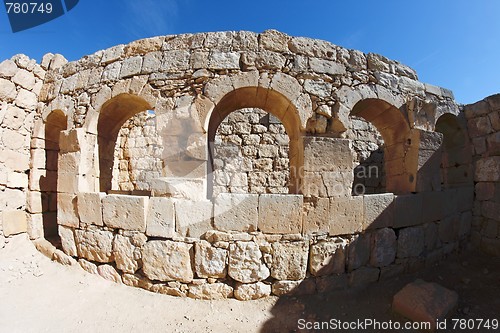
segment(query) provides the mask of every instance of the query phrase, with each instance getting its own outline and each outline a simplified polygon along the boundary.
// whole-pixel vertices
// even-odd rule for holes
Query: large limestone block
[[[332,241],[323,241],[313,245],[311,247],[309,258],[310,271],[312,275],[317,276],[336,274],[344,273],[345,271],[347,250],[347,241],[341,238],[337,238]]]
[[[233,296],[233,288],[225,283],[214,283],[212,284],[190,285],[189,290],[188,297],[196,299],[213,300],[224,299],[229,298]]]
[[[259,47],[272,51],[281,52],[288,52],[288,44],[290,37],[285,34],[275,30],[267,30],[259,35]]]
[[[483,158],[476,162],[475,175],[475,181],[479,182],[486,181],[496,182],[500,181],[500,156],[490,156],[492,157]]]
[[[167,177],[163,178],[155,179],[151,182],[151,189],[154,196],[166,196],[174,198],[193,200],[195,201],[206,200],[206,183],[205,179],[188,178],[178,177]],[[166,168],[166,173],[173,170],[169,168]],[[184,170],[185,174],[190,174],[191,170],[188,171]],[[184,166],[193,164],[191,163],[185,164],[183,163]],[[200,162],[196,161],[195,164],[200,165]]]
[[[273,258],[271,268],[271,276],[278,280],[300,280],[305,278],[307,269],[309,247],[307,242],[294,242],[290,243],[272,243]]]
[[[98,275],[99,275],[105,279],[116,283],[122,283],[122,279],[121,276],[116,270],[113,266],[106,264],[104,265],[99,265],[97,268]]]
[[[78,256],[92,261],[103,262],[112,262],[114,259],[112,250],[113,240],[114,236],[112,232],[100,230],[75,230],[75,237],[78,255]]]
[[[436,329],[436,325],[438,321],[442,321],[454,313],[458,304],[458,294],[454,291],[445,288],[435,283],[429,283],[422,280],[416,280],[408,284],[393,297],[392,307],[393,311],[409,319],[414,322],[423,322],[430,323],[432,332]]]
[[[107,195],[104,193],[86,193],[82,192],[77,194],[77,207],[79,217],[81,223],[86,224],[91,224],[101,226],[103,225],[102,216],[102,199]]]
[[[179,200],[175,202],[176,226],[176,232],[183,236],[194,237],[201,237],[206,232],[213,229],[212,224],[213,207],[212,202],[207,200],[203,201]]]
[[[425,232],[423,226],[418,226],[416,227],[404,228],[399,231],[398,241],[397,256],[398,258],[417,257],[423,252],[425,244]]]
[[[415,225],[422,224],[423,220],[422,216],[423,214],[423,195],[419,193],[418,194],[400,195],[394,197],[394,227],[397,228],[411,226]]]
[[[141,253],[140,249],[147,242],[147,238],[144,234],[138,233],[134,235],[129,237],[119,235],[119,234],[115,236],[113,244],[113,252],[117,268],[125,273],[129,273],[134,274],[141,266]]]
[[[267,278],[270,274],[269,270],[262,260],[262,254],[257,244],[252,242],[237,242],[230,245],[229,254],[229,262],[228,275],[235,280],[244,283],[251,283],[261,281]]]
[[[174,202],[172,199],[163,197],[152,197],[149,201],[149,207],[147,215],[147,222],[146,233],[148,236],[157,237],[172,238],[175,233],[175,219]]]
[[[17,93],[15,84],[8,80],[0,78],[0,100],[2,101],[11,102],[16,99]]]
[[[257,230],[258,218],[258,208],[259,196],[255,194],[240,194],[222,193],[217,196],[214,202],[214,224],[217,229],[224,231],[232,231],[230,230],[249,232]]]
[[[228,251],[224,249],[211,246],[208,242],[203,241],[195,244],[195,258],[194,262],[195,266],[195,271],[198,277],[203,278],[225,278],[227,273],[228,255]]]
[[[4,236],[9,236],[21,233],[27,232],[27,219],[26,212],[22,211],[3,211],[1,215],[2,215],[2,224],[3,232]]]
[[[302,233],[302,221],[303,199],[303,195],[288,195],[263,194],[259,196],[259,219],[258,226],[260,231],[273,234],[280,233]]]
[[[348,246],[347,261],[347,268],[349,272],[354,270],[367,264],[370,258],[371,242],[371,234],[360,234],[353,237],[350,242]]]
[[[116,195],[108,195],[102,199],[103,209],[103,221],[106,226],[112,228],[145,232],[146,228],[146,218],[149,198],[142,196]]]
[[[10,79],[16,84],[28,90],[32,90],[36,82],[34,74],[28,71],[21,69]]]
[[[74,233],[74,229],[66,227],[62,225],[58,227],[58,231],[61,241],[62,248],[63,250],[67,255],[76,257],[77,255],[77,251]]]
[[[303,232],[306,234],[311,234],[317,232],[322,232],[330,230],[330,221],[334,219],[332,219],[330,213],[330,200],[327,198],[312,198],[304,203],[304,207]]]
[[[170,281],[178,281],[188,283],[192,281],[194,276],[192,266],[193,247],[191,244],[169,241],[149,241],[142,248],[143,273],[151,280]]]
[[[372,235],[372,247],[370,259],[370,265],[377,267],[382,267],[390,265],[394,261],[396,256],[397,242],[396,236],[394,230],[389,228],[386,228],[375,231]]]
[[[353,151],[351,145],[351,141],[346,139],[315,137],[304,137],[304,170],[312,172],[339,171],[348,170],[352,172],[353,164]]]
[[[329,212],[331,219],[329,226],[329,235],[341,235],[357,233],[363,230],[364,212],[364,200],[363,196],[354,196],[352,197],[341,197],[331,198],[330,201]]]
[[[394,195],[391,193],[386,193],[384,194],[378,194],[364,195],[364,216],[363,229],[371,229],[389,227],[393,225],[394,217],[394,207],[393,203]]]
[[[237,284],[234,290],[234,295],[236,299],[244,301],[249,300],[253,300],[265,297],[271,295],[271,285],[260,282],[250,284]]]
[[[58,224],[63,225],[69,227],[78,228],[80,220],[79,219],[77,209],[77,197],[75,194],[67,193],[57,193],[57,219]]]

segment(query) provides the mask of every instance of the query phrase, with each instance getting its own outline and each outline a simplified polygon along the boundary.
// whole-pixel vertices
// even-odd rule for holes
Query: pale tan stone
[[[53,260],[63,265],[71,266],[77,264],[77,261],[72,257],[66,254],[62,251],[58,249],[54,252],[52,259]]]
[[[303,199],[302,195],[281,195],[263,194],[259,196],[259,219],[258,226],[259,230],[265,233],[302,233],[302,221]]]
[[[141,266],[141,254],[140,247],[134,245],[130,237],[126,237],[119,234],[115,236],[113,243],[113,253],[116,264],[116,267],[125,273],[129,273],[134,274]],[[147,237],[142,234],[137,234],[140,235],[142,245],[146,243]]]
[[[364,195],[364,214],[363,229],[373,229],[378,228],[389,227],[393,225],[394,221],[394,208],[393,201],[394,197],[392,193],[385,194],[380,194]]]
[[[300,280],[305,278],[307,269],[309,247],[306,242],[294,242],[290,243],[272,243],[272,255],[271,276],[278,280]]]
[[[82,192],[77,194],[77,208],[79,217],[82,224],[91,224],[101,226],[103,225],[102,216],[102,200],[105,196],[105,193],[88,193]]]
[[[347,252],[347,244],[346,240],[340,238],[336,238],[329,241],[323,241],[313,245],[311,247],[309,258],[309,267],[312,275],[317,276],[336,274],[344,273],[345,271]]]
[[[75,241],[74,230],[71,228],[66,227],[62,225],[61,224],[58,228],[58,230],[59,236],[61,240],[61,244],[62,248],[67,255],[76,257],[77,255],[77,250]]]
[[[57,206],[58,220],[58,224],[63,225],[69,227],[78,228],[80,220],[79,219],[77,209],[77,197],[75,194],[67,193],[57,193]]]
[[[113,228],[128,230],[133,230],[145,232],[146,228],[146,220],[149,198],[141,196],[113,195],[108,195],[102,199],[103,211],[103,221],[106,226]]]
[[[113,266],[106,264],[102,265],[97,266],[97,271],[100,276],[107,280],[117,283],[122,283],[122,280],[120,275]]]
[[[156,197],[152,197],[149,201],[149,206],[147,216],[147,221],[146,234],[149,236],[170,238],[174,236],[175,232],[175,219],[174,202],[171,198]]]
[[[234,290],[234,295],[236,299],[244,301],[249,300],[253,300],[269,296],[271,293],[271,285],[260,282],[250,284],[240,284],[242,283],[237,284]]]
[[[236,242],[230,245],[229,256],[229,262],[228,275],[235,280],[244,283],[251,283],[261,281],[267,278],[270,274],[269,270],[262,260],[262,254],[257,244],[250,242]]]
[[[27,232],[27,216],[26,212],[17,210],[13,211],[8,210],[2,212],[2,223],[3,233],[5,236],[9,236],[13,235]]]
[[[212,284],[190,285],[189,290],[188,296],[191,298],[209,300],[215,300],[229,298],[233,296],[233,288],[225,283],[214,283]]]
[[[258,218],[258,208],[259,196],[255,194],[244,194],[222,193],[215,198],[214,205],[214,226],[218,229],[224,231],[244,231],[249,232],[257,230]]]
[[[79,259],[78,262],[82,268],[83,269],[89,273],[98,275],[97,265],[88,261],[84,259]]]
[[[351,197],[345,197],[331,198],[330,201],[329,211],[331,219],[329,230],[330,235],[342,235],[355,233],[363,230],[364,209],[363,200],[363,196],[355,196]]]
[[[143,271],[146,276],[153,280],[168,281],[172,281],[176,280],[181,282],[188,283],[192,281],[194,274],[191,266],[192,258],[193,246],[189,244],[169,241],[149,241],[142,248]]]
[[[199,237],[208,231],[213,229],[212,224],[213,206],[211,201],[199,201],[179,200],[175,202],[176,226],[176,231],[181,235],[191,237]]]
[[[112,251],[113,239],[114,237],[112,233],[108,231],[94,230],[75,230],[75,238],[78,256],[93,261],[106,263],[114,260]]]
[[[207,242],[203,242],[195,243],[195,258],[194,263],[195,267],[195,271],[198,277],[203,278],[225,278],[227,273],[228,255],[228,251],[224,249],[213,247]]]

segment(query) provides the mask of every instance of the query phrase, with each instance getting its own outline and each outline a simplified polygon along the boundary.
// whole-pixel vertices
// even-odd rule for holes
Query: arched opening
[[[115,157],[115,148],[119,132],[126,121],[138,113],[151,109],[151,106],[143,99],[134,95],[124,94],[120,94],[105,103],[100,112],[97,126],[99,157],[99,164],[100,176],[99,180],[101,192],[106,192],[112,190],[113,169]]]
[[[163,144],[161,138],[158,133],[156,123],[157,118],[155,112],[151,110],[147,110],[139,113],[133,116],[122,125],[119,131],[114,151],[114,159],[112,177],[111,189],[117,191],[128,192],[151,191],[150,185],[152,180],[161,177],[162,171],[162,164],[161,153]]]
[[[379,175],[385,174],[385,191],[400,194],[412,192],[415,186],[416,175],[413,169],[409,166],[409,162],[406,158],[406,154],[412,144],[410,128],[401,111],[392,105],[382,100],[376,99],[366,99],[357,103],[351,111],[351,116],[360,117],[373,125],[380,134],[383,141],[383,160],[384,170],[380,170]],[[371,173],[375,172],[374,168]]]
[[[284,126],[277,117],[257,108],[235,110],[223,120],[217,129],[214,142],[213,173],[214,183],[213,196],[222,193],[289,193],[288,183],[290,174],[289,151],[289,139]]]
[[[300,138],[300,121],[296,107],[285,97],[276,91],[259,87],[247,87],[237,89],[224,96],[214,109],[210,117],[208,127],[208,136],[209,162],[207,167],[209,176],[207,180],[207,195],[210,199],[214,193],[214,172],[219,165],[216,165],[217,157],[215,149],[216,145],[216,137],[218,128],[229,115],[235,111],[238,111],[235,115],[242,114],[239,110],[250,109],[258,109],[263,112],[264,118],[269,114],[269,129],[273,121],[275,124],[279,121],[282,125],[286,134],[288,135],[288,161],[289,165],[288,188],[287,193],[299,193],[301,185],[301,176],[303,160]],[[257,184],[254,188],[255,192],[263,191],[270,192],[269,187],[262,186],[259,190]],[[278,153],[274,154],[275,158],[270,158],[279,168],[277,159],[281,158],[278,149]],[[272,148],[268,155],[272,155],[277,150]],[[264,163],[270,163],[268,159]],[[283,187],[280,191],[284,192]]]
[[[441,187],[446,189],[467,185],[472,183],[472,177],[470,167],[470,154],[465,132],[455,115],[451,114],[443,114],[436,122],[435,130],[443,134],[442,155],[440,167]]]
[[[45,130],[45,177],[41,177],[39,181],[42,198],[42,214],[44,237],[56,247],[60,247],[60,238],[58,232],[57,206],[58,163],[60,132],[67,129],[67,116],[60,110],[55,110],[49,114],[44,124]]]
[[[386,192],[386,182],[384,160],[384,141],[381,134],[374,125],[360,117],[352,116],[350,118],[351,127],[345,133],[346,138],[352,140],[354,155],[354,161],[357,165],[354,169],[354,179],[352,189],[352,195],[374,194]]]

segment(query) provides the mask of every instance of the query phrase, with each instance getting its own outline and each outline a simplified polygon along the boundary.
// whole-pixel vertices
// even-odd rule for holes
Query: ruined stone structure
[[[247,32],[225,32],[156,37],[116,46],[68,63],[61,55],[46,54],[40,65],[22,54],[0,63],[0,202],[2,233],[0,239],[26,231],[39,249],[60,262],[78,263],[86,270],[117,282],[171,295],[208,299],[233,297],[243,300],[271,295],[320,292],[380,280],[439,261],[465,245],[469,239],[491,253],[500,254],[499,199],[500,188],[499,123],[500,97],[496,95],[463,109],[455,103],[451,91],[419,82],[413,69],[383,56],[345,49],[324,41],[289,36],[273,30],[258,34]],[[228,183],[220,180],[229,174],[238,174]]]

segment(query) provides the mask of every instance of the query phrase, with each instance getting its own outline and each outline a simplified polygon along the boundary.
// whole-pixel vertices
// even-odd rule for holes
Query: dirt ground
[[[500,258],[490,258],[471,250],[459,255],[451,256],[444,262],[417,274],[408,275],[372,285],[368,288],[329,293],[321,295],[294,297],[270,297],[255,301],[241,302],[236,300],[204,301],[166,296],[112,283],[85,272],[77,266],[69,267],[52,262],[37,251],[24,234],[12,238],[0,252],[0,332],[232,332],[315,332],[314,330],[300,329],[299,323],[330,320],[353,321],[369,318],[379,321],[405,321],[391,313],[391,297],[406,284],[418,278],[438,283],[459,293],[459,306],[453,318],[476,319],[500,319]],[[401,330],[378,330],[368,327],[358,332],[414,332]],[[473,332],[495,332],[483,329]],[[458,332],[449,328],[446,332]]]

